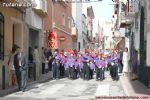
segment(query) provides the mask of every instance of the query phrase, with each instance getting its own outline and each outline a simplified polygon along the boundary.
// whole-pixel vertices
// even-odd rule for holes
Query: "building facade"
[[[67,1],[62,1],[48,0],[48,17],[44,19],[44,23],[45,37],[47,39],[48,34],[53,31],[55,31],[57,33],[57,37],[58,49],[61,50],[73,48],[72,35],[71,36],[72,28],[72,12],[71,14],[72,10],[72,4],[70,3],[65,2]],[[62,41],[61,37],[64,37],[64,40]],[[46,43],[44,44],[47,44],[47,40],[45,41]]]
[[[47,0],[42,1],[40,0],[30,0],[14,1],[6,0],[4,1],[0,1],[0,24],[1,30],[0,28],[1,33],[0,38],[0,54],[1,52],[0,59],[0,84],[1,86],[3,82],[1,81],[5,80],[5,86],[12,85],[12,74],[16,74],[15,73],[14,67],[13,69],[12,66],[8,66],[9,56],[9,55],[12,50],[13,45],[15,44],[21,47],[27,54],[27,56],[29,52],[29,48],[30,46],[33,50],[35,46],[38,46],[39,52],[39,61],[41,58],[41,47],[44,46],[44,42],[43,25],[43,17],[44,19],[47,15]],[[41,69],[41,62],[38,63],[40,64],[36,64],[36,78],[37,80],[40,76],[42,72]],[[7,3],[11,3],[10,2],[18,4],[25,3],[31,6],[26,6],[14,7],[16,6],[11,7],[7,7]],[[3,77],[2,73],[4,72],[2,69],[3,64],[5,66],[5,76],[6,77],[2,78]]]
[[[112,31],[113,24],[111,20],[106,20],[105,22],[104,20],[103,27],[103,34],[102,32],[103,40],[103,49],[109,49],[114,48],[113,34],[113,29]]]
[[[36,46],[38,47],[39,57],[40,57],[39,60],[41,62],[37,62],[40,64],[36,64],[36,79],[38,79],[42,73],[42,66],[39,65],[42,65],[41,58],[41,51],[43,46],[44,48],[44,40],[45,42],[44,35],[44,30],[43,19],[47,17],[47,0],[42,0],[44,1],[38,0],[33,0],[33,3],[37,6],[30,8],[26,9],[26,14],[25,18],[26,26],[25,28],[26,32],[26,37],[23,38],[29,41],[26,42],[26,46],[23,46],[28,50],[29,50],[30,47],[34,52],[35,45]],[[30,51],[26,51],[28,52]]]
[[[94,13],[93,8],[92,6],[88,7],[87,8],[87,34],[88,40],[88,44],[87,48],[93,49],[94,48],[93,35],[93,20],[95,17]]]
[[[82,2],[78,2],[80,3],[72,3],[72,16],[74,20],[74,22],[78,31],[77,44],[77,49],[78,51],[83,49],[83,42],[82,29]]]
[[[87,46],[88,43],[87,36],[87,26],[86,22],[87,18],[86,20],[86,15],[84,14],[82,14],[82,30],[83,44],[83,48],[87,48],[88,44]]]
[[[131,61],[131,65],[130,68],[132,73],[137,77],[139,81],[143,83],[145,86],[150,87],[150,82],[149,77],[150,73],[149,60],[149,44],[148,46],[149,40],[149,19],[150,19],[149,12],[149,0],[140,0],[136,1],[128,0],[118,0],[114,1],[118,4],[117,16],[117,20],[118,22],[116,26],[118,26],[118,30],[120,28],[125,28],[126,32],[125,30],[126,47],[130,48],[129,49]],[[135,67],[135,60],[137,65]],[[134,57],[137,56],[136,58]]]
[[[9,65],[8,67],[9,54],[11,53],[13,45],[15,44],[19,46],[25,50],[26,52],[27,50],[28,49],[24,48],[26,45],[26,39],[23,37],[27,37],[26,34],[25,27],[26,25],[24,21],[25,19],[25,12],[26,8],[22,7],[16,8],[18,7],[7,7],[7,4],[11,1],[6,0],[4,1],[0,1],[0,42],[1,40],[0,45],[0,87],[4,81],[5,79],[5,83],[3,85],[5,84],[5,86],[12,85],[11,82],[11,74],[15,72],[14,71]],[[5,72],[5,77],[1,74]],[[13,3],[22,3],[16,1]],[[1,69],[3,68],[4,65],[5,70]],[[28,2],[27,0],[26,2]],[[5,3],[6,5],[4,5]]]

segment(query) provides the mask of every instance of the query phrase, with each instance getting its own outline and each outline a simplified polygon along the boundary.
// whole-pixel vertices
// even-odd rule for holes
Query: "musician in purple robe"
[[[95,69],[95,64],[94,66],[93,60],[90,60],[89,65],[90,71],[89,75],[90,73],[89,78],[89,79],[93,79],[93,73]]]
[[[83,76],[84,80],[89,80],[89,65],[88,64],[89,60],[89,56],[88,55],[84,55],[83,60]]]
[[[69,78],[73,79],[73,74],[74,68],[73,70],[74,64],[74,57],[73,53],[71,54],[70,55],[68,59],[69,69]]]
[[[101,62],[101,66],[102,66],[100,70],[100,75],[101,73],[100,78],[102,80],[106,79],[105,78],[105,70],[107,67],[107,62],[104,56],[103,55]]]
[[[73,79],[77,79],[78,77],[78,68],[79,70],[78,64],[78,60],[76,58],[74,61],[74,68],[73,75]]]
[[[60,60],[58,56],[55,56],[55,60],[53,62],[52,67],[53,75],[53,79],[59,79],[59,72]]]
[[[99,80],[100,76],[100,71],[102,66],[101,65],[101,56],[99,54],[95,59],[96,71],[96,80]]]
[[[60,69],[59,67],[60,73],[60,77],[64,77],[65,71],[64,66],[65,60],[65,56],[63,51],[60,55]]]
[[[64,59],[65,59],[64,62],[65,60],[64,65],[65,73],[65,77],[69,77],[69,68],[68,59],[66,55]]]
[[[83,59],[82,54],[79,53],[78,56],[78,60],[77,58],[78,64],[78,72],[81,78],[84,78],[82,77],[83,75],[82,76],[83,68],[83,60],[82,62]]]

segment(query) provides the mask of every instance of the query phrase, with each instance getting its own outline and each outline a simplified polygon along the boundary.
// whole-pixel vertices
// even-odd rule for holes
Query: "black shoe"
[[[22,92],[25,92],[25,89],[22,89]]]
[[[21,87],[19,87],[18,90],[21,91]]]

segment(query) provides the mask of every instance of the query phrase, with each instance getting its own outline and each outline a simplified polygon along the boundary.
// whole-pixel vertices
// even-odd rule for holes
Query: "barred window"
[[[0,11],[0,60],[4,60],[4,17],[2,13]]]

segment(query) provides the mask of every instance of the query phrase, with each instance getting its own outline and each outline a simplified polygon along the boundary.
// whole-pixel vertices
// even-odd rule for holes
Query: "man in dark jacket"
[[[22,51],[20,47],[17,47],[17,52],[14,58],[14,64],[16,72],[17,79],[19,88],[19,90],[22,90],[24,92],[26,88],[27,84],[27,80],[28,76],[27,72],[28,68],[28,64],[27,57],[25,53],[25,52]]]

